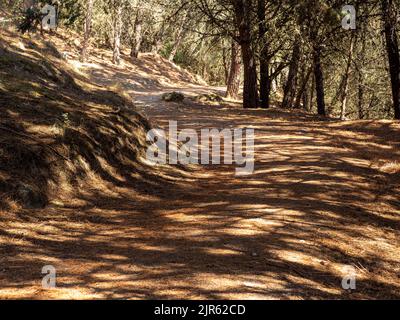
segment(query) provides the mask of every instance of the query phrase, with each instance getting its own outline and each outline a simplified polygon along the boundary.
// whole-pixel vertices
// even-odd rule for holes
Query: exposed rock
[[[223,102],[223,98],[217,94],[212,93],[210,94],[202,94],[196,97],[195,96],[195,101],[200,102],[219,102],[217,103]]]
[[[182,102],[185,98],[185,97],[182,93],[178,92],[170,92],[172,93],[167,93],[163,94],[162,99],[163,101],[170,102]]]

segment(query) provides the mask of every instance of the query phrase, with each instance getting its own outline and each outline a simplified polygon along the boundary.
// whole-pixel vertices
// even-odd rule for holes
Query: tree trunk
[[[155,54],[158,54],[162,48],[163,42],[162,44],[162,39],[165,31],[164,22],[163,22],[160,28],[156,34],[155,34],[153,42],[151,51]]]
[[[382,12],[384,24],[384,30],[386,41],[386,46],[388,57],[391,81],[392,92],[393,100],[393,107],[395,115],[395,119],[400,119],[400,57],[399,50],[397,32],[396,34],[397,17],[395,5],[395,1],[391,0],[382,0]]]
[[[251,26],[252,17],[251,16],[251,0],[236,0],[234,3],[236,22],[239,32],[239,42],[241,47],[244,70],[243,104],[243,108],[258,108],[258,97],[257,74],[257,67],[255,61],[252,45]]]
[[[316,45],[314,49],[313,56],[314,70],[315,80],[315,84],[317,100],[317,104],[318,114],[322,116],[326,116],[325,97],[324,84],[324,80],[322,68],[321,63],[321,52],[322,50],[320,46]]]
[[[361,120],[365,119],[364,104],[364,77],[363,72],[360,68],[358,76],[358,99],[357,103],[358,105],[358,109],[359,119]]]
[[[79,59],[83,62],[86,62],[88,53],[89,42],[91,33],[92,25],[93,5],[93,1],[95,0],[87,0],[87,3],[85,15],[84,36],[84,40],[81,52],[81,59]]]
[[[231,56],[231,62],[229,74],[227,84],[227,89],[226,96],[227,98],[238,99],[239,91],[240,87],[241,65],[240,47],[238,43],[234,41],[232,41]]]
[[[173,45],[172,50],[169,56],[169,61],[173,61],[180,46],[182,41],[183,41],[186,32],[184,28],[186,21],[187,13],[185,13],[185,14],[177,32],[175,41]]]
[[[353,55],[355,43],[356,39],[354,34],[353,33],[350,40],[349,53],[348,51],[347,63],[343,81],[343,91],[341,103],[341,114],[340,118],[342,121],[346,119],[347,100],[348,94],[349,84],[349,80],[351,65],[353,59]]]
[[[284,92],[284,96],[282,104],[282,108],[289,108],[293,107],[293,103],[295,98],[296,92],[297,77],[298,77],[299,62],[301,53],[301,45],[300,38],[296,37],[294,44],[291,62],[290,65],[288,77],[285,87]]]
[[[227,49],[222,43],[223,47],[222,53],[223,57],[223,61],[224,75],[225,85],[228,85],[229,77],[230,72],[228,58]]]
[[[268,44],[265,38],[266,30],[266,13],[265,0],[258,0],[258,11],[257,9],[258,17],[259,30],[260,46],[260,56],[259,60],[260,64],[260,108],[269,108],[270,102],[271,82],[269,70],[269,55]]]
[[[120,63],[120,45],[121,41],[122,23],[122,5],[118,2],[116,9],[115,7],[114,16],[114,32],[113,51],[113,55],[112,62],[115,64],[119,65]]]
[[[312,112],[311,111],[313,110],[314,96],[315,90],[316,92],[315,85],[315,73],[312,77],[311,88],[310,93],[309,106],[308,111]]]
[[[303,109],[306,111],[310,110],[309,109],[309,98],[308,87],[308,83],[307,83],[304,91],[303,94],[302,98],[301,98],[303,102]],[[311,73],[310,74],[311,76]]]
[[[363,66],[363,62],[365,59],[366,40],[365,36],[361,30],[362,40],[362,45],[360,55],[358,59],[360,62],[357,67],[358,73],[358,99],[357,103],[358,105],[358,109],[359,119],[363,120],[365,118],[364,105],[364,77]]]
[[[131,55],[132,58],[138,58],[142,41],[142,17],[142,13],[140,9],[138,9],[137,12],[134,25],[134,38],[132,42]]]
[[[251,47],[251,44],[247,42],[242,42],[241,46],[242,50],[242,56],[244,68],[244,77],[243,100],[243,104],[244,108],[258,108],[258,95],[256,66],[255,61]]]
[[[307,72],[304,70],[303,69],[302,76],[302,81],[295,100],[294,108],[296,109],[300,108],[301,101],[303,98],[304,103],[302,108],[307,109],[307,87],[310,77],[312,73],[312,68],[310,68]]]

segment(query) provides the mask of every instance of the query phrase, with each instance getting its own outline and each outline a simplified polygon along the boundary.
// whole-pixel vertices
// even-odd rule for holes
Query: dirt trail
[[[235,177],[235,166],[196,166],[184,177],[164,183],[149,178],[151,187],[142,194],[129,188],[117,188],[113,196],[92,195],[92,206],[56,207],[31,215],[24,226],[11,226],[19,236],[9,250],[13,260],[13,270],[4,265],[0,297],[51,298],[112,298],[133,299],[154,298],[213,299],[400,298],[400,201],[383,187],[391,176],[374,165],[375,153],[378,147],[398,156],[398,140],[381,140],[378,131],[399,130],[398,126],[388,122],[354,124],[350,128],[334,122],[323,122],[310,115],[272,110],[244,110],[234,104],[219,106],[200,105],[191,102],[180,104],[161,102],[162,92],[174,90],[195,94],[213,89],[191,85],[141,87],[132,83],[132,77],[124,70],[110,78],[99,72],[95,75],[99,81],[121,84],[134,98],[139,108],[157,126],[166,127],[169,120],[178,121],[179,128],[254,128],[256,133],[256,158],[254,175]],[[40,269],[45,264],[54,264],[58,271],[58,288],[51,290],[41,289]],[[341,286],[344,266],[353,266],[357,273],[357,291],[344,291]],[[34,225],[39,219],[42,223],[40,228]]]
[[[154,123],[167,130],[169,120],[177,121],[179,129],[191,128],[199,131],[204,128],[254,128],[256,133],[256,153],[255,173],[247,177],[235,177],[235,166],[201,166],[197,168],[206,178],[197,180],[193,186],[196,196],[184,207],[186,216],[181,222],[188,220],[203,252],[197,259],[195,251],[189,256],[193,264],[188,269],[199,279],[198,272],[202,274],[194,288],[200,287],[203,294],[195,297],[230,298],[347,298],[399,297],[400,279],[399,241],[400,203],[395,195],[391,205],[377,199],[380,189],[376,182],[383,175],[373,167],[368,148],[362,151],[347,144],[353,139],[364,141],[359,135],[363,132],[344,132],[332,125],[306,114],[284,112],[277,110],[243,110],[240,105],[210,106],[190,103],[178,104],[166,104],[161,102],[158,91],[143,96],[138,91],[137,100],[145,105],[145,113]],[[341,289],[341,279],[349,266],[354,267],[358,278],[358,291],[346,292]],[[191,95],[201,92],[217,91],[221,88],[201,88],[197,90],[190,88],[179,88],[181,92]],[[188,232],[187,224],[183,224],[177,231]]]

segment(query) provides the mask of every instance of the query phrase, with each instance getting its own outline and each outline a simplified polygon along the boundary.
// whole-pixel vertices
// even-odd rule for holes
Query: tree
[[[91,45],[112,49],[114,63],[120,63],[121,47],[130,48],[131,57],[137,57],[140,52],[154,52],[199,75],[213,85],[227,85],[227,96],[237,97],[243,82],[243,107],[248,108],[259,107],[268,108],[273,100],[282,97],[282,106],[299,108],[302,104],[308,109],[321,114],[344,118],[362,119],[377,118],[400,117],[398,18],[398,0],[353,1],[357,12],[357,31],[345,30],[341,27],[342,9],[346,2],[342,0],[242,0],[137,0],[52,0],[40,1],[10,0],[2,3],[9,3],[10,11],[19,13],[20,30],[36,32],[43,17],[37,10],[26,17],[21,11],[34,4],[57,4],[57,17],[62,27],[73,29],[82,35],[81,60],[86,61]],[[379,45],[384,33],[385,45]]]
[[[122,0],[110,0],[112,12],[113,32],[113,53],[112,62],[115,64],[119,65],[120,63],[120,48],[121,44],[122,22],[122,18],[124,1]]]
[[[259,104],[258,97],[257,65],[255,58],[255,39],[253,35],[254,21],[254,10],[255,0],[222,0],[218,1],[212,0],[194,0],[195,8],[207,19],[207,23],[214,28],[213,32],[213,36],[229,36],[240,44],[243,66],[243,77],[244,81],[243,88],[243,108],[257,108]]]
[[[239,43],[241,47],[244,72],[243,104],[243,108],[257,108],[259,103],[258,99],[257,69],[253,47],[252,26],[251,21],[253,21],[252,11],[253,7],[253,2],[250,0],[232,0],[235,15],[236,25],[238,29],[239,37]]]
[[[294,100],[296,95],[296,90],[298,74],[299,65],[301,52],[301,41],[299,36],[296,36],[293,47],[292,59],[291,60],[288,77],[285,87],[284,92],[284,96],[282,104],[282,108],[289,108],[293,107]]]
[[[142,32],[143,26],[142,28],[143,20],[143,12],[140,8],[140,1],[138,4],[138,8],[136,12],[136,15],[133,30],[133,37],[131,51],[131,57],[136,58],[138,58],[142,42],[143,33]]]
[[[395,115],[395,119],[400,119],[400,59],[398,39],[397,34],[398,16],[397,9],[393,0],[382,0],[381,2],[383,22],[384,22],[384,32],[385,36],[389,67],[391,82],[392,93],[393,101],[393,107]]]
[[[316,94],[318,115],[326,116],[325,87],[325,79],[323,65],[323,61],[324,55],[327,51],[327,47],[329,43],[333,44],[335,38],[334,36],[338,34],[338,29],[341,28],[339,11],[341,11],[341,3],[334,0],[329,1],[315,0],[303,0],[297,9],[298,19],[297,23],[300,27],[301,33],[308,43],[311,51]]]
[[[269,57],[268,42],[262,40],[265,40],[266,31],[266,5],[265,0],[258,0],[257,14],[258,18],[259,34],[259,43],[260,79],[260,106],[263,108],[268,108],[269,106],[270,99],[271,83],[269,75]]]
[[[324,116],[326,115],[325,97],[324,80],[324,76],[323,74],[321,61],[322,49],[320,45],[318,44],[314,44],[313,52],[314,74],[316,86],[317,106],[318,114]]]
[[[186,32],[185,28],[186,20],[188,15],[187,11],[185,11],[182,18],[175,36],[175,37],[168,60],[173,61],[175,57],[179,47],[181,44],[185,36]]]
[[[236,41],[232,41],[231,52],[231,62],[230,66],[228,79],[227,84],[227,88],[226,97],[234,99],[238,99],[240,86],[241,75],[241,71],[242,67],[241,63],[240,46]]]
[[[345,121],[346,117],[347,105],[348,100],[349,82],[350,71],[353,58],[355,43],[357,38],[356,37],[353,31],[352,34],[350,38],[350,42],[348,51],[348,55],[346,65],[345,72],[343,76],[343,90],[341,102],[341,110],[340,119]]]
[[[81,52],[81,61],[84,62],[88,59],[87,58],[89,43],[92,27],[93,6],[94,0],[87,0],[85,16],[84,35],[84,39]]]

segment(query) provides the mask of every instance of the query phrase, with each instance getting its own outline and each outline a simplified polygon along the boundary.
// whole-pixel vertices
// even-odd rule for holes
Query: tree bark
[[[294,43],[292,57],[289,70],[288,78],[285,87],[284,92],[284,96],[282,104],[282,108],[289,108],[293,107],[293,103],[295,98],[296,92],[297,77],[298,77],[299,62],[301,53],[301,45],[300,38],[296,36],[296,39]]]
[[[223,55],[223,59],[224,75],[225,85],[229,85],[228,84],[230,72],[230,65],[228,61],[227,47],[223,46],[222,55]]]
[[[395,115],[395,119],[400,119],[400,58],[398,40],[396,27],[397,23],[397,17],[395,5],[395,1],[391,0],[381,0],[382,9],[382,13],[384,24],[384,31],[386,42],[386,46],[388,57],[392,91],[393,103],[393,107]]]
[[[353,59],[353,55],[355,43],[356,39],[354,34],[352,34],[350,41],[349,51],[348,54],[346,68],[343,81],[343,91],[341,103],[341,114],[340,118],[342,121],[346,119],[347,100],[348,94],[349,84],[349,80],[351,65]]]
[[[138,58],[142,41],[142,36],[143,38],[142,31],[142,11],[138,8],[137,12],[134,25],[134,38],[132,42],[131,55],[132,58]]]
[[[244,77],[243,100],[243,104],[244,108],[258,108],[258,95],[256,66],[255,61],[251,47],[251,44],[248,42],[242,42],[241,46],[242,50],[242,55],[244,70]]]
[[[114,32],[113,51],[113,55],[112,62],[115,64],[119,65],[120,63],[120,46],[121,42],[122,22],[122,7],[121,3],[118,2],[115,9],[114,14]]]
[[[258,17],[259,30],[260,52],[260,56],[259,60],[260,64],[260,108],[269,108],[270,102],[271,82],[269,68],[269,62],[270,60],[269,55],[268,44],[265,37],[267,31],[266,26],[266,7],[265,0],[258,0],[258,11],[257,9]]]
[[[315,80],[315,84],[317,100],[317,104],[318,114],[322,116],[326,116],[325,96],[324,85],[324,79],[321,62],[321,56],[322,50],[320,46],[319,45],[315,45],[313,55],[314,70]]]
[[[241,62],[240,47],[238,43],[234,41],[232,41],[231,56],[231,62],[229,74],[227,84],[227,89],[226,96],[227,98],[238,99],[240,86],[240,80],[242,65],[241,67]]]
[[[315,90],[316,92],[315,85],[315,73],[312,77],[311,86],[310,94],[309,105],[308,111],[310,111],[310,113],[313,109],[314,97]]]
[[[87,0],[87,3],[85,15],[84,36],[84,40],[81,52],[81,60],[82,62],[86,62],[88,53],[89,42],[91,33],[92,25],[93,5],[93,1],[95,0]]]
[[[244,72],[243,102],[243,108],[258,108],[258,97],[257,74],[257,69],[252,45],[251,26],[252,17],[251,16],[251,0],[235,0],[233,1],[236,19],[236,23],[239,31],[239,42],[241,47]]]
[[[306,72],[304,69],[303,72],[302,81],[295,100],[294,108],[296,109],[300,108],[301,101],[303,98],[303,108],[306,109],[307,109],[307,98],[308,96],[307,91],[307,87],[310,77],[312,73],[312,68],[311,68]]]
[[[309,99],[308,86],[308,82],[305,87],[305,90],[304,90],[302,98],[301,98],[303,102],[303,108],[305,111],[309,111]],[[311,76],[311,73],[310,74]]]
[[[358,74],[358,99],[357,103],[358,107],[358,113],[359,119],[363,120],[365,118],[364,105],[364,78],[363,63],[365,59],[366,41],[366,37],[362,29],[360,33],[362,37],[361,41],[362,43],[360,54],[358,58],[357,68]]]

